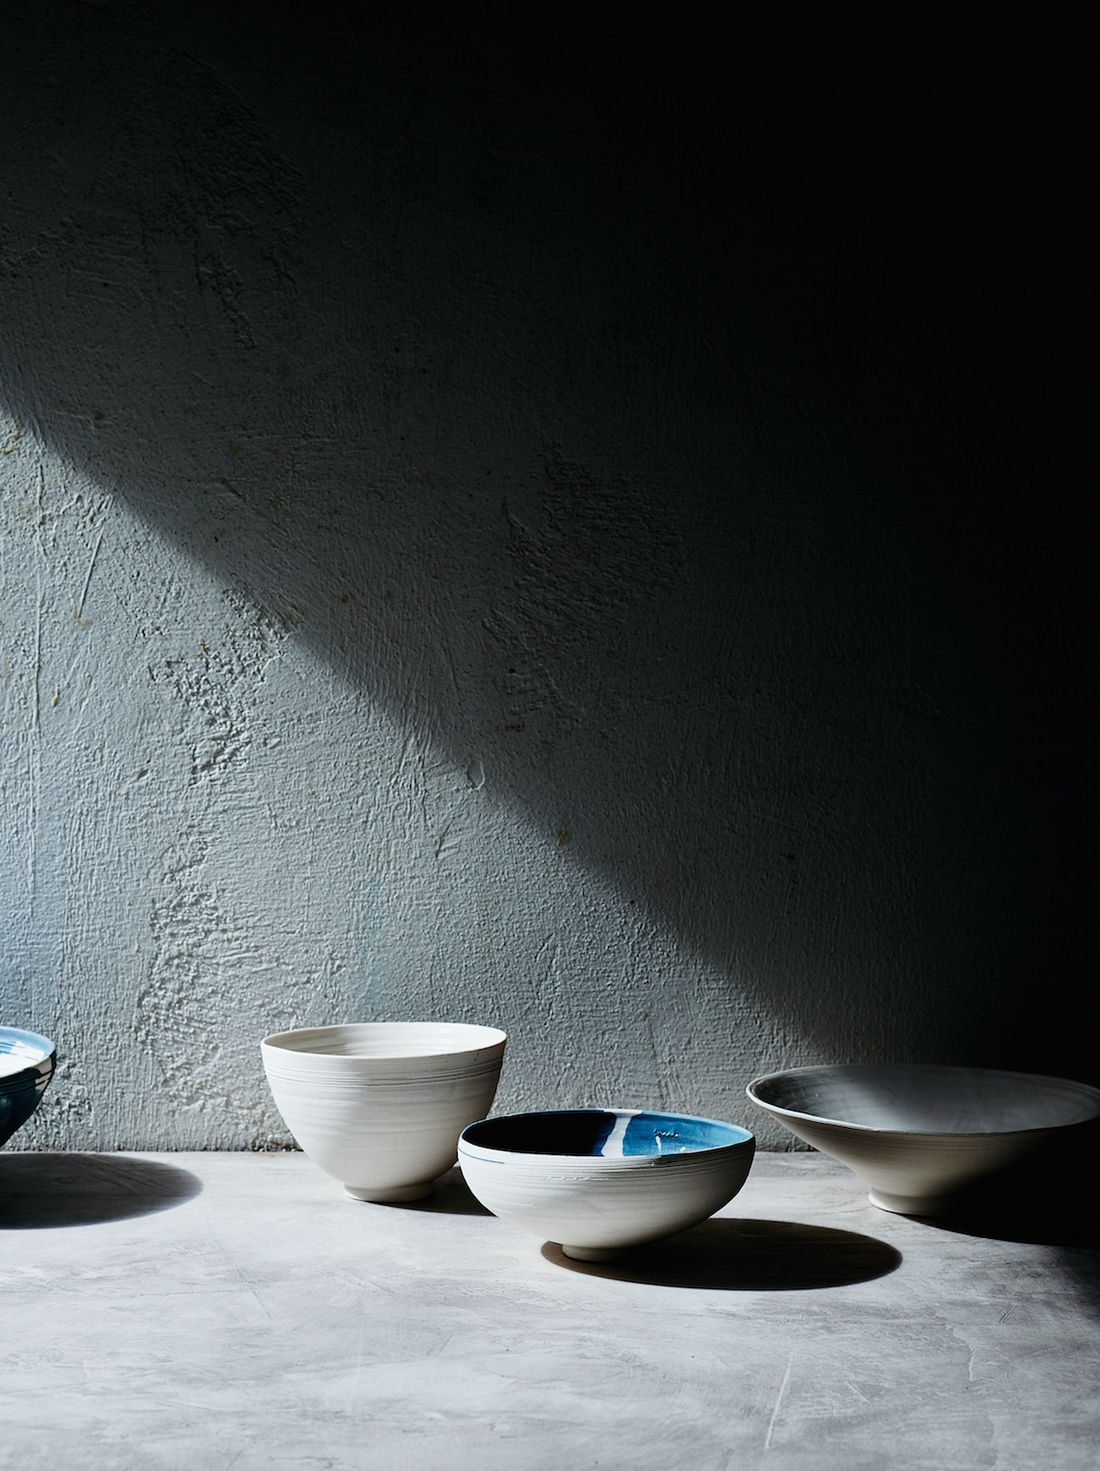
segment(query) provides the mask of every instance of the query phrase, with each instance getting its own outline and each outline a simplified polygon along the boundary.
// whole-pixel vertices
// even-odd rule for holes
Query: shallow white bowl
[[[464,1130],[459,1143],[459,1161],[470,1190],[490,1211],[526,1231],[561,1244],[566,1255],[581,1260],[606,1260],[622,1248],[676,1234],[707,1218],[736,1195],[749,1173],[755,1146],[754,1135],[739,1126],[691,1116],[635,1110],[580,1109],[532,1113],[481,1121]]]
[[[265,1071],[278,1110],[301,1148],[317,1165],[343,1183],[350,1198],[367,1201],[411,1201],[431,1193],[433,1180],[455,1165],[457,1140],[464,1126],[488,1114],[498,1083],[506,1037],[498,1029],[466,1024],[401,1022],[348,1024],[273,1034],[260,1042]]]
[[[1019,1073],[926,1064],[868,1064],[800,1068],[755,1079],[747,1088],[748,1096],[808,1143],[850,1167],[871,1185],[870,1201],[887,1211],[924,1215],[945,1214],[964,1206],[978,1184],[989,1183],[1009,1167],[1040,1156],[1043,1150],[1072,1131],[1091,1128],[1100,1116],[1100,1089],[1068,1080]]]

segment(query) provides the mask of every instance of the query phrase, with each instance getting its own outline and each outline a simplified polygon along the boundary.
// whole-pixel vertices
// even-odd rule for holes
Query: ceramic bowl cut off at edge
[[[0,1026],[0,1146],[6,1143],[36,1109],[53,1075],[56,1064],[56,1048],[53,1042],[33,1032]]]
[[[361,1201],[392,1202],[414,1200],[430,1194],[433,1181],[454,1165],[461,1129],[489,1112],[498,1083],[507,1036],[495,1028],[461,1023],[379,1022],[301,1029],[267,1036],[261,1043],[263,1063],[276,1106],[300,1147],[318,1166],[341,1182],[348,1196]]]
[[[459,1160],[469,1189],[490,1211],[519,1228],[560,1244],[567,1257],[599,1262],[615,1256],[619,1250],[679,1233],[708,1218],[735,1196],[748,1176],[755,1148],[754,1134],[736,1125],[687,1115],[624,1109],[580,1109],[538,1112],[485,1120],[467,1127],[459,1142]]]
[[[969,1203],[976,1188],[988,1185],[1009,1168],[1038,1162],[1046,1150],[1096,1126],[1100,1115],[1100,1090],[1082,1083],[1030,1074],[929,1064],[859,1064],[799,1068],[758,1078],[747,1086],[748,1096],[806,1142],[848,1166],[871,1185],[870,1201],[880,1208],[902,1214],[945,1215]]]

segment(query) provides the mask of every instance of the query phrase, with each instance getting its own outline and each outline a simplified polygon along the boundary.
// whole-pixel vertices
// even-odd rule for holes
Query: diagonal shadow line
[[[583,1262],[566,1257],[557,1243],[545,1243],[541,1255],[554,1264],[582,1274],[621,1281],[682,1288],[739,1291],[787,1291],[831,1288],[873,1280],[895,1271],[902,1263],[901,1253],[883,1241],[854,1232],[787,1221],[715,1218],[665,1241],[625,1250],[620,1257],[601,1263]]]
[[[0,1230],[35,1229],[89,1225],[148,1215],[173,1208],[195,1198],[203,1190],[200,1180],[189,1171],[157,1161],[139,1160],[116,1154],[46,1153],[0,1153]]]
[[[99,235],[74,220],[66,199],[51,213],[43,204],[45,225],[16,262],[19,282],[37,283],[38,292],[17,286],[12,295],[12,409],[39,428],[43,441],[127,503],[132,509],[276,620],[298,607],[310,610],[299,634],[361,689],[413,723],[406,711],[429,712],[432,740],[459,765],[476,753],[546,835],[570,825],[570,854],[609,876],[630,904],[639,896],[660,923],[689,940],[723,973],[744,977],[781,1015],[792,1009],[790,976],[832,975],[826,1005],[810,993],[800,1002],[802,1027],[827,1048],[849,1052],[852,1036],[873,1036],[882,1051],[921,1048],[920,1038],[896,1030],[895,1017],[909,1014],[879,994],[883,957],[860,934],[877,935],[876,914],[909,913],[924,876],[932,889],[957,887],[942,871],[943,853],[966,853],[965,874],[978,872],[954,814],[955,790],[982,791],[975,831],[993,830],[998,815],[1016,810],[999,795],[979,733],[960,762],[953,746],[940,752],[935,803],[919,792],[920,824],[908,818],[912,852],[892,841],[895,815],[911,800],[907,769],[877,737],[861,745],[853,733],[853,710],[830,692],[830,682],[846,681],[847,699],[878,666],[854,657],[861,631],[879,621],[892,630],[909,612],[889,589],[906,584],[914,558],[880,570],[881,546],[867,534],[853,553],[852,527],[863,523],[872,507],[850,488],[831,488],[835,452],[808,449],[819,428],[801,429],[803,384],[730,415],[729,406],[745,385],[698,367],[688,393],[701,407],[689,420],[692,441],[714,443],[709,455],[681,464],[682,443],[657,444],[644,407],[636,423],[639,454],[621,464],[623,485],[610,491],[598,472],[557,469],[543,495],[528,483],[541,472],[539,443],[517,445],[509,421],[522,422],[532,405],[544,410],[545,380],[554,376],[545,364],[515,391],[512,369],[537,340],[542,305],[561,311],[557,259],[573,259],[581,243],[637,233],[609,228],[615,218],[564,215],[563,237],[549,240],[545,262],[515,283],[514,300],[536,302],[525,323],[493,306],[504,264],[527,253],[503,248],[513,237],[480,233],[485,213],[471,204],[456,217],[407,209],[393,179],[367,173],[370,187],[358,214],[335,200],[362,196],[362,184],[341,193],[330,186],[342,176],[329,171],[329,196],[318,199],[285,180],[268,190],[271,201],[255,239],[242,232],[234,198],[205,203],[221,233],[243,257],[226,259],[257,300],[265,294],[264,252],[308,257],[312,245],[300,229],[291,249],[282,238],[286,219],[306,200],[326,229],[338,218],[361,245],[363,260],[375,269],[370,294],[352,293],[323,329],[315,326],[316,283],[305,279],[297,293],[270,289],[269,317],[284,301],[292,320],[275,338],[264,337],[264,308],[256,310],[259,351],[243,350],[232,334],[243,329],[234,290],[204,268],[207,285],[184,298],[181,284],[195,275],[192,233],[202,236],[199,220],[180,222],[171,210],[154,222],[155,263],[180,289],[180,322],[154,312],[153,272],[140,309],[86,292],[71,317],[46,302],[63,301],[71,253],[90,253],[88,275],[108,279],[109,270],[92,271]],[[495,558],[483,570],[496,602],[498,648],[470,647],[480,636],[480,620],[459,612],[468,587],[460,571],[466,551],[481,556],[481,546],[462,545],[437,597],[427,586],[437,579],[421,577],[393,634],[367,592],[402,583],[408,547],[421,544],[423,528],[454,513],[449,502],[503,463],[516,499],[536,503],[534,539],[498,518]],[[637,702],[630,713],[638,738],[597,769],[581,761],[571,773],[563,755],[587,706],[601,707],[603,678],[633,629],[628,687],[645,689],[655,677],[651,652],[683,673],[682,704],[707,711],[693,722],[694,738],[685,747],[677,707],[652,700]],[[144,206],[162,195],[178,203],[169,166],[176,135],[216,155],[234,147],[241,153],[241,178],[262,165],[276,182],[282,178],[274,142],[259,138],[243,113],[207,137],[185,105],[195,105],[189,91],[169,69],[164,85],[180,115],[170,112],[152,131],[151,154],[165,179],[139,179],[134,187]],[[506,698],[488,712],[497,691],[487,685],[465,692],[466,707],[453,713],[447,645],[466,639],[456,664],[494,661],[494,682],[504,684],[516,651],[535,650],[534,672],[545,685],[565,688],[564,708],[529,714],[523,742],[500,735]],[[943,479],[907,462],[930,423],[949,423],[924,400],[899,435],[897,419],[871,416],[877,455],[896,436],[885,477],[902,506],[891,532],[919,542],[927,487]],[[699,356],[695,336],[722,335],[724,328],[710,285],[731,271],[725,234],[712,239],[699,285],[661,299],[664,327],[685,323],[672,360],[694,363]],[[954,1056],[997,1063],[1000,1037],[987,1044],[989,1010],[952,999],[963,993],[953,983],[938,994],[941,1015],[948,1007],[954,1026],[927,1026],[937,1039],[950,1034]],[[546,219],[556,217],[540,190],[516,186],[508,208],[516,212],[523,240],[544,238]],[[801,312],[791,306],[780,329],[774,304],[790,295],[790,277],[776,267],[773,303],[762,287],[759,332],[789,336],[800,353],[806,346],[791,326]],[[899,966],[915,953],[913,975],[926,984],[918,949],[908,944],[908,935],[953,923],[945,912],[931,918],[917,907],[896,933]],[[415,76],[425,149],[450,138],[447,106],[436,117],[424,111],[433,92]],[[659,364],[641,367],[632,389],[642,405],[661,405],[671,386]],[[1021,851],[1010,842],[991,841],[989,851],[1004,867],[986,881],[1008,893],[1024,860],[1000,855]],[[279,392],[272,364],[285,358],[331,365],[319,375],[291,372],[296,396]],[[208,382],[205,363],[210,356],[223,363],[239,360],[234,403]],[[821,381],[836,371],[830,356],[829,372],[815,374],[809,394],[834,437],[841,417]],[[100,254],[106,262],[118,254],[111,232],[129,217],[105,206],[92,216],[104,234]],[[333,400],[362,401],[361,382],[374,383],[377,400],[340,419],[340,434],[329,434]],[[943,555],[932,526],[917,581],[943,582]],[[851,569],[855,581],[873,590],[867,608],[827,575],[831,559]],[[676,542],[693,540],[696,551],[676,577],[678,598],[667,597],[670,578],[661,570],[674,554]],[[602,303],[620,333],[641,305],[627,296]],[[302,479],[330,487],[353,487],[343,506],[330,506],[337,493],[302,498]],[[454,381],[417,388],[429,358],[444,362]],[[534,755],[545,745],[556,745],[559,777],[538,774]],[[677,213],[663,208],[668,181],[651,193],[644,223]],[[654,270],[683,246],[672,236],[640,263]],[[561,173],[562,156],[535,157],[543,188]],[[957,447],[944,429],[928,460],[953,464]],[[884,701],[863,695],[859,718],[877,730]],[[376,138],[385,121],[386,105],[360,117],[364,137]],[[691,480],[705,487],[682,513],[667,509]],[[388,240],[387,208],[397,220],[413,220],[398,247]],[[493,329],[467,342],[468,321],[452,303],[465,301],[471,323],[489,322]],[[239,471],[225,444],[240,437],[252,467]],[[800,888],[787,881],[787,864],[803,864],[803,847],[811,852]],[[613,175],[610,157],[587,165],[591,184]],[[596,356],[605,344],[598,334],[578,344],[574,357]],[[378,681],[377,664],[384,659],[401,667],[401,678]],[[423,449],[413,467],[406,438],[419,428]],[[450,445],[437,426],[450,419],[465,426]],[[578,275],[598,278],[605,262],[598,252]],[[660,323],[649,320],[636,330],[643,350]],[[482,165],[481,146],[462,138],[456,146]],[[798,236],[795,216],[774,226],[777,236]],[[867,437],[868,424],[860,418],[844,453]],[[563,432],[566,441],[599,451],[606,445]],[[311,146],[321,163],[328,137],[322,130]],[[602,567],[608,585],[594,588],[589,573]],[[391,399],[409,405],[408,418],[386,408]],[[806,787],[817,793],[807,805],[790,794]],[[214,296],[229,313],[223,320],[208,310]],[[312,437],[307,426],[296,438],[286,424],[321,426]],[[408,362],[410,338],[421,343],[416,363]],[[958,540],[959,507],[951,504],[953,537]],[[771,618],[777,620],[761,644],[754,638]],[[609,559],[606,551],[624,540],[624,556]],[[843,300],[845,279],[836,277],[832,294]],[[859,297],[854,270],[845,281],[850,294]],[[422,490],[428,480],[445,487],[443,495]],[[627,359],[646,365],[647,355],[630,349]],[[787,672],[771,669],[782,648]],[[362,144],[351,128],[348,145],[355,154]],[[998,957],[1009,966],[1012,947],[1007,943]],[[822,954],[822,936],[831,937],[832,953]],[[119,312],[133,311],[121,333]],[[479,281],[487,282],[484,304],[477,295]],[[721,633],[716,648],[701,634]],[[307,463],[290,471],[282,467],[298,458]],[[1004,1004],[1002,1019],[1022,1014]],[[496,490],[484,503],[500,508]],[[729,492],[732,465],[739,491]],[[806,842],[787,841],[786,827]],[[713,617],[714,608],[729,609],[728,617]],[[882,857],[900,853],[894,868]],[[140,217],[143,241],[149,208]],[[998,915],[1010,905],[993,900]],[[424,430],[425,413],[437,431]],[[766,263],[769,241],[758,248]],[[601,540],[606,554],[592,556]],[[753,893],[752,905],[736,896]],[[570,198],[578,192],[566,176]],[[403,496],[411,504],[394,512]]]

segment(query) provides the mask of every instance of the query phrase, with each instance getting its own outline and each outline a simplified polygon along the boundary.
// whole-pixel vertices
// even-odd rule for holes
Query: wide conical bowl
[[[757,1078],[747,1088],[749,1099],[781,1121],[799,1138],[848,1166],[870,1184],[870,1201],[885,1210],[918,1215],[946,1214],[973,1204],[979,1188],[1020,1179],[1051,1150],[1094,1137],[1100,1117],[1100,1090],[1080,1082],[1031,1074],[932,1064],[866,1064],[798,1068]]]

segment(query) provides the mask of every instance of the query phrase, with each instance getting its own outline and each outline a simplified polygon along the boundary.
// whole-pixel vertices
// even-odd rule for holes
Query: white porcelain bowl
[[[621,1249],[681,1232],[707,1218],[736,1195],[748,1175],[756,1143],[752,1133],[735,1125],[684,1115],[633,1110],[582,1109],[531,1113],[482,1121],[465,1129],[459,1142],[459,1161],[470,1190],[487,1208],[513,1225],[560,1244],[566,1255],[581,1260],[606,1260]]]
[[[961,1207],[978,1183],[988,1183],[1009,1167],[1040,1156],[1043,1150],[1072,1130],[1092,1129],[1100,1115],[1100,1090],[1078,1082],[1027,1074],[927,1064],[870,1064],[800,1068],[755,1079],[747,1088],[748,1096],[808,1143],[850,1167],[872,1186],[869,1199],[884,1210],[917,1215],[946,1214]]]
[[[268,1036],[260,1043],[265,1070],[277,1108],[297,1142],[315,1163],[344,1184],[347,1195],[357,1200],[391,1202],[417,1199],[430,1193],[433,1180],[455,1165],[457,1140],[464,1126],[487,1115],[495,1095],[506,1038],[495,1028],[465,1024],[400,1022],[349,1024],[298,1030]]]

